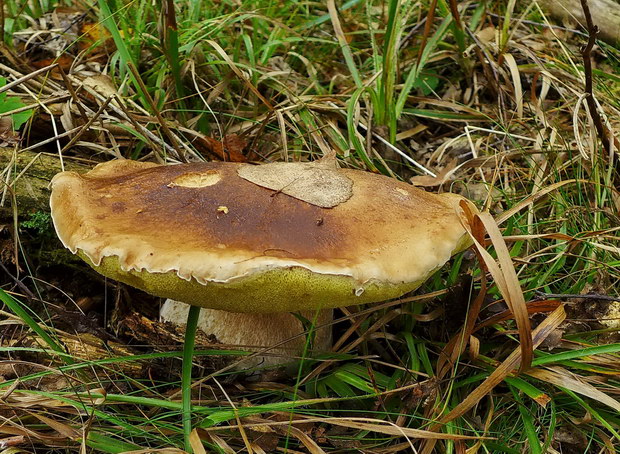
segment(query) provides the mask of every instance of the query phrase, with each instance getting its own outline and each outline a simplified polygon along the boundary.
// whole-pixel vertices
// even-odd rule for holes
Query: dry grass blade
[[[559,307],[562,303],[557,300],[545,300],[541,301],[531,301],[525,304],[529,314],[535,314],[545,312],[551,312]],[[484,320],[476,326],[474,331],[477,331],[482,328],[511,319],[514,316],[510,310],[505,310]]]
[[[496,386],[512,373],[515,368],[519,366],[522,358],[520,349],[515,349],[491,374],[491,375],[472,392],[460,403],[447,414],[439,419],[440,424],[447,423],[463,415],[474,406]],[[533,346],[536,348],[565,320],[566,314],[563,306],[560,306],[547,317],[533,332]],[[422,454],[432,454],[435,441],[432,440],[423,447]],[[431,426],[431,430],[436,430],[441,426],[438,424]]]
[[[497,253],[499,264],[493,258],[475,236],[468,216],[462,218],[463,224],[470,234],[475,246],[509,307],[515,317],[519,333],[521,346],[521,352],[520,371],[524,370],[530,367],[533,355],[531,328],[527,309],[522,291],[507,246],[495,221],[488,212],[484,212],[474,216],[481,221],[485,228]],[[462,206],[465,210],[469,210],[469,206],[463,202]]]
[[[198,434],[198,433],[197,429],[193,429],[189,436],[190,445],[194,454],[206,454],[206,451]]]
[[[43,73],[53,70],[58,64],[53,64],[32,72],[9,83],[0,88],[0,93],[10,90],[10,89],[19,85]]]
[[[471,393],[458,405],[446,415],[439,420],[443,423],[446,423],[462,415],[475,405],[479,400],[490,392],[495,386],[503,381],[522,361],[522,349],[515,349],[501,365],[497,367],[489,377],[477,388]],[[536,328],[532,334],[533,346],[538,347],[549,335],[554,330],[565,320],[566,314],[563,306],[560,306],[553,312]]]
[[[400,436],[404,436],[419,439],[450,440],[461,440],[478,439],[481,437],[452,434],[444,434],[433,431],[401,427],[391,423],[370,418],[353,417],[349,418],[326,417],[324,418],[307,418],[295,420],[253,424],[247,424],[243,426],[248,429],[258,430],[262,427],[269,426],[269,427],[285,425],[304,424],[313,422],[322,423],[368,431],[389,435]],[[200,429],[209,432],[239,428],[239,425],[228,425],[226,426],[217,426]]]
[[[363,84],[353,60],[353,57],[348,43],[346,37],[339,20],[337,8],[334,0],[327,0],[327,6],[329,14],[334,30],[337,39],[352,76],[358,88],[362,87]]]
[[[216,444],[219,449],[220,447],[221,452],[225,453],[226,454],[236,454],[236,452],[225,440],[218,436],[214,434],[210,434],[211,441],[215,444]]]
[[[81,138],[84,133],[88,131],[90,127],[103,113],[107,107],[110,102],[115,98],[109,97],[100,107],[96,113],[88,120],[77,134],[71,138],[71,140],[67,144],[62,147],[61,153],[63,153],[74,145]]]
[[[281,432],[287,435],[289,434],[298,439],[306,448],[311,454],[326,454],[324,450],[308,435],[303,431],[298,428],[291,426],[285,428],[281,428]]]
[[[51,428],[57,432],[61,435],[69,439],[77,439],[81,434],[81,432],[69,426],[42,415],[42,414],[31,412],[27,412],[41,421],[43,423]]]
[[[594,96],[593,89],[592,50],[596,42],[597,36],[599,32],[599,28],[593,23],[592,17],[587,0],[580,0],[586,21],[589,37],[587,44],[582,50],[582,54],[584,66],[585,84],[585,96],[588,107],[589,115],[593,122],[597,133],[607,154],[611,152],[611,142],[606,129],[604,125]]]
[[[496,222],[499,226],[501,224],[520,211],[526,208],[547,194],[568,184],[575,183],[591,183],[589,180],[572,179],[570,180],[560,181],[532,194],[508,210],[507,210],[497,217]]]
[[[421,43],[420,45],[416,64],[419,65],[421,61],[424,50],[428,41],[429,36],[431,32],[431,28],[435,17],[435,13],[437,5],[437,0],[431,0],[428,11],[424,27],[424,30]]]
[[[599,390],[590,384],[584,381],[579,379],[577,375],[573,374],[562,368],[558,367],[544,369],[532,369],[527,371],[526,374],[536,378],[544,382],[551,383],[557,386],[565,388],[593,399],[619,412],[620,412],[620,402]]]
[[[237,76],[247,87],[253,94],[257,96],[270,111],[274,111],[274,108],[270,101],[265,98],[260,92],[247,78],[243,73],[237,66],[223,48],[216,42],[211,40],[205,41],[210,44],[213,48],[222,58],[229,66],[232,70]]]
[[[509,68],[513,82],[514,90],[515,103],[517,107],[517,116],[520,120],[523,116],[523,93],[520,76],[519,69],[515,59],[513,55],[509,53],[505,53],[504,58],[506,63]]]

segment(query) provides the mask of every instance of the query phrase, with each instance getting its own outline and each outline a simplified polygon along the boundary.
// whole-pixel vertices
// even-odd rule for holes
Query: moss
[[[138,271],[123,271],[116,256],[105,257],[99,266],[95,266],[81,251],[79,255],[98,272],[108,277],[135,287],[157,296],[173,299],[208,308],[240,312],[287,312],[310,309],[340,307],[386,300],[400,296],[419,287],[425,279],[415,282],[397,285],[383,282],[376,282],[361,284],[349,276],[318,274],[301,267],[284,268],[265,271],[246,277],[238,278],[225,283],[213,282],[203,285],[193,279],[189,281],[179,278],[174,271],[163,273],[150,273],[144,270]]]

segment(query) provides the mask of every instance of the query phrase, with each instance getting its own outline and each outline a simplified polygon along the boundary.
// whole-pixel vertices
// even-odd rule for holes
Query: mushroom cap
[[[124,160],[101,163],[85,174],[64,171],[53,178],[51,204],[54,225],[61,242],[102,274],[159,296],[209,308],[240,312],[280,312],[335,307],[379,301],[399,296],[416,288],[455,253],[467,247],[469,243],[457,213],[462,197],[451,194],[432,194],[391,178],[356,170],[340,169],[329,163],[276,163],[257,166],[246,164],[214,162],[173,165],[168,166]]]

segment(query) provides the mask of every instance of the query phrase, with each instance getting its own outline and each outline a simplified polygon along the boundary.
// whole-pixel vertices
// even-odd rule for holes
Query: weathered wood
[[[588,0],[590,10],[594,24],[598,26],[600,30],[599,39],[615,46],[620,45],[620,2],[617,0]],[[580,0],[539,0],[540,5],[544,11],[548,11],[556,20],[565,21],[578,22],[586,30],[586,22]]]
[[[5,148],[0,148],[0,220],[5,220],[12,217],[16,212],[19,216],[39,211],[49,212],[50,181],[55,174],[61,171],[61,163],[58,156],[34,152],[21,152]],[[93,166],[70,159],[64,159],[65,170],[72,170],[80,172],[85,172]]]

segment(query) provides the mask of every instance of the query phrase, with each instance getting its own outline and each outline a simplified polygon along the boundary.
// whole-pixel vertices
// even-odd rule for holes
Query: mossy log
[[[6,148],[0,148],[0,223],[6,222],[16,214],[20,217],[39,212],[49,212],[49,199],[50,193],[49,184],[54,175],[62,170],[61,160],[58,155],[47,154],[28,151],[24,152]],[[64,158],[64,169],[85,172],[92,167],[92,164],[69,158]]]

